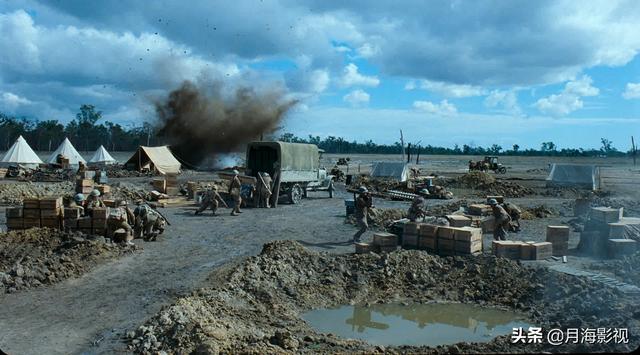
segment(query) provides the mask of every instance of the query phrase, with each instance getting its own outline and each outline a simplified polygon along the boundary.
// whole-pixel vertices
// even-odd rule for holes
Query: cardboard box
[[[446,217],[449,221],[450,226],[453,227],[460,227],[471,226],[471,218],[461,215],[447,215]]]
[[[25,216],[24,221],[24,228],[39,227],[41,226],[40,218],[26,218]]]
[[[492,210],[490,206],[486,204],[472,204],[468,206],[468,213],[472,215],[480,216],[484,216],[488,215],[492,213]]]
[[[608,253],[610,257],[614,258],[618,258],[635,253],[637,250],[637,241],[630,239],[609,239],[607,247],[608,247]]]
[[[592,207],[590,211],[590,219],[596,221],[603,223],[619,222],[623,215],[623,209],[621,208],[617,209],[608,207]]]
[[[475,241],[482,241],[483,234],[481,228],[467,227],[463,227],[455,230],[454,239],[457,241],[468,241],[466,242]]]
[[[24,218],[33,219],[39,219],[40,217],[40,210],[38,209],[25,209],[27,208],[23,209],[23,216]]]
[[[26,209],[39,209],[40,207],[40,203],[39,199],[35,198],[25,198],[23,201],[23,207]]]
[[[23,218],[23,208],[21,207],[10,207],[6,209],[6,215],[7,219],[12,218]]]
[[[403,234],[402,239],[402,247],[406,249],[417,249],[418,247],[418,235],[414,234]]]
[[[56,209],[42,209],[40,210],[40,214],[41,218],[51,218],[56,217],[63,216],[64,211],[61,207]]]
[[[69,208],[64,208],[63,216],[67,219],[76,219],[81,217],[81,209],[77,207],[67,207]]]
[[[44,209],[53,210],[61,208],[63,205],[63,201],[62,197],[45,197],[40,200],[40,209]]]
[[[19,229],[23,229],[24,227],[24,219],[21,217],[7,217],[6,222],[7,228],[12,230]]]
[[[437,234],[439,226],[435,225],[425,224],[427,223],[423,223],[419,225],[418,235],[420,236],[433,237],[433,238],[437,237]]]
[[[107,207],[103,207],[105,208],[95,208],[92,210],[92,214],[91,217],[97,219],[107,219],[109,212],[109,208]]]
[[[454,238],[455,233],[456,229],[455,227],[447,227],[443,226],[438,228],[437,234],[437,238],[440,240],[453,240]]]
[[[370,244],[366,243],[355,243],[355,253],[358,254],[364,254],[368,253],[372,251],[372,247]]]
[[[78,219],[78,228],[83,229],[91,229],[92,227],[92,219],[89,217],[83,217]]]
[[[432,252],[433,252],[437,251],[438,247],[437,239],[433,237],[419,236],[418,239],[418,248],[421,250],[426,250]]]
[[[383,246],[394,246],[394,247],[398,245],[398,237],[394,234],[383,232],[375,232],[373,238],[373,243],[374,245]]]

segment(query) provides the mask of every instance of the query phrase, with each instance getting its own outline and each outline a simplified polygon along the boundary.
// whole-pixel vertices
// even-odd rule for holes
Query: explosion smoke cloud
[[[166,99],[155,104],[158,121],[158,134],[165,139],[176,156],[186,165],[194,167],[208,157],[230,152],[241,148],[249,142],[258,139],[263,135],[274,132],[287,112],[298,101],[285,99],[285,94],[282,90],[274,89],[258,92],[252,88],[240,87],[230,95],[224,96],[222,83],[215,83],[210,87],[203,87],[186,80],[179,88],[170,92]]]

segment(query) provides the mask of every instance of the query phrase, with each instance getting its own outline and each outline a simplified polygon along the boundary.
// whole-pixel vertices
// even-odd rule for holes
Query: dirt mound
[[[116,244],[107,243],[103,237],[84,235],[80,233],[69,233],[47,228],[34,228],[29,230],[0,233],[0,294],[6,292],[10,293],[47,284],[51,284],[86,273],[93,267],[101,262],[133,251],[136,247]]]
[[[120,200],[134,201],[143,198],[147,200],[152,200],[151,187],[146,187],[146,185],[134,184],[130,183],[118,182],[112,185],[111,196],[113,199]]]
[[[493,176],[487,173],[478,171],[474,171],[463,175],[455,179],[449,179],[446,183],[448,187],[452,187],[479,190],[482,191],[477,195],[483,197],[487,195],[498,195],[506,197],[517,198],[535,194],[533,189],[521,185],[510,181],[498,180]]]
[[[52,196],[72,196],[74,193],[74,184],[69,181],[56,183],[46,183],[19,182],[4,184],[0,184],[0,204],[17,205],[21,204],[25,198]]]
[[[536,218],[547,218],[557,216],[559,215],[559,212],[552,208],[549,208],[543,205],[539,205],[539,206],[524,208],[521,214],[521,218],[525,220],[530,220]]]
[[[590,268],[594,270],[604,271],[615,275],[621,281],[635,285],[640,287],[640,252],[636,252],[636,253],[618,260],[607,260],[591,264]]]
[[[143,177],[150,177],[158,175],[152,171],[141,172],[134,170],[129,170],[125,169],[120,165],[110,165],[105,168],[108,178],[120,178]]]
[[[399,180],[388,178],[376,178],[364,175],[362,175],[357,177],[352,181],[351,188],[357,188],[361,186],[365,187],[371,191],[384,192],[388,190],[394,190],[410,192],[415,192],[407,188],[407,184],[397,181]]]
[[[478,188],[476,187],[492,184],[496,182],[495,177],[487,173],[479,171],[474,171],[463,175],[457,178],[457,182],[461,185],[468,188]]]
[[[368,215],[368,220],[369,226],[382,230],[387,230],[393,223],[393,222],[401,219],[407,217],[407,211],[402,209],[391,209],[371,208]],[[352,215],[346,218],[345,223],[356,225],[356,218]]]
[[[468,206],[469,202],[463,199],[461,200],[442,205],[428,206],[427,209],[428,214],[432,216],[443,216],[448,215],[458,210],[462,207]]]
[[[639,346],[637,311],[638,299],[624,296],[585,279],[541,269],[530,269],[516,262],[491,256],[442,258],[419,251],[399,251],[388,254],[334,254],[313,252],[292,241],[279,241],[266,244],[261,254],[218,271],[211,276],[212,287],[199,290],[192,295],[178,299],[172,306],[166,307],[144,325],[128,333],[130,348],[139,353],[154,353],[161,351],[172,353],[384,353],[401,353],[498,352],[502,353],[551,351],[558,352],[584,351],[580,344],[553,346],[547,344],[511,344],[509,336],[501,336],[485,344],[459,344],[435,348],[405,346],[401,347],[376,347],[358,340],[343,339],[331,334],[318,334],[299,315],[306,310],[349,304],[394,303],[410,302],[419,303],[437,301],[473,303],[515,310],[525,313],[534,325],[549,329],[555,327],[595,328],[622,325],[629,328],[630,344],[594,344],[589,346],[588,351],[628,351]]]

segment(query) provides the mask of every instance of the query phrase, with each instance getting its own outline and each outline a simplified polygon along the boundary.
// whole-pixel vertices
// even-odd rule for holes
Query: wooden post
[[[401,161],[404,161],[405,154],[404,143],[403,134],[401,129],[400,131],[401,148],[402,158],[401,156]]]
[[[420,152],[421,148],[420,146],[417,147],[416,160],[416,165],[419,165]]]
[[[407,146],[407,164],[410,163],[411,153],[410,148],[411,150],[411,143],[408,143]]]
[[[634,138],[635,137],[631,136],[632,146],[632,151],[633,163],[635,167],[636,165],[636,161],[637,149],[635,145]]]

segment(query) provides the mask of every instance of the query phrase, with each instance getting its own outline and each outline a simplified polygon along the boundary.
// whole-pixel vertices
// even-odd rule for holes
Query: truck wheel
[[[507,170],[506,167],[500,167],[498,170],[499,173],[502,174],[506,174]]]
[[[297,183],[290,188],[288,192],[289,202],[292,204],[298,204],[302,200],[303,194],[302,188]]]

